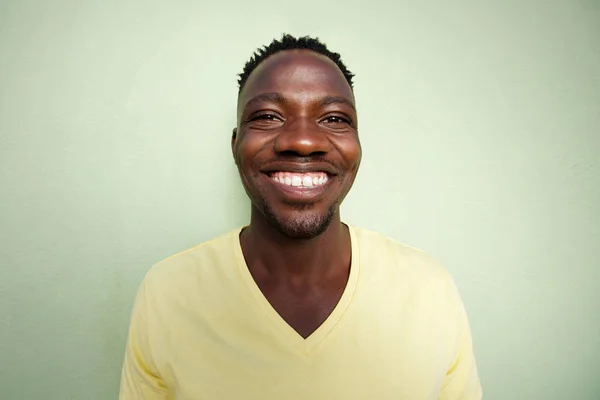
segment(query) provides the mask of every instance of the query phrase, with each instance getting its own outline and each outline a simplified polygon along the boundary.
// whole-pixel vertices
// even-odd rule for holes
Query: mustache
[[[335,162],[327,158],[326,154],[317,154],[306,156],[301,156],[292,153],[288,154],[282,153],[276,157],[263,162],[255,163],[254,167],[259,170],[263,169],[264,167],[274,163],[286,163],[302,165],[304,164],[306,165],[318,163],[321,164],[325,163],[328,164],[336,170],[338,174],[343,175],[345,171],[344,167],[341,163]]]

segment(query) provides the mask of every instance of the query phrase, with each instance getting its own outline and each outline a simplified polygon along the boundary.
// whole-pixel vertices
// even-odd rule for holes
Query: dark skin
[[[252,204],[250,225],[240,234],[241,247],[250,272],[263,294],[277,312],[297,333],[306,338],[322,324],[335,308],[347,284],[351,261],[351,245],[348,229],[340,220],[339,206],[353,184],[361,160],[361,151],[353,92],[342,73],[334,63],[326,57],[308,50],[292,50],[278,53],[264,60],[251,74],[238,99],[238,125],[233,131],[232,152],[244,186]],[[326,183],[306,188],[293,187],[275,182],[272,174],[327,174]]]

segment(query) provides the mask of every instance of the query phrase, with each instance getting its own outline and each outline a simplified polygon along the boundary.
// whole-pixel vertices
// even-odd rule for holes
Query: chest
[[[342,297],[347,280],[346,276],[320,285],[308,285],[296,287],[289,285],[277,285],[266,282],[258,283],[260,290],[275,312],[293,329],[304,338],[308,337],[327,320],[334,310]]]
[[[166,355],[170,362],[157,364],[168,365],[168,386],[176,388],[177,398],[186,399],[236,398],[255,399],[314,399],[337,398],[360,399],[392,399],[435,400],[447,366],[451,359],[451,354],[444,354],[450,342],[442,329],[432,326],[432,322],[405,314],[391,304],[375,308],[361,303],[354,303],[341,320],[336,320],[327,336],[322,329],[305,340],[296,335],[288,335],[270,320],[270,316],[256,312],[253,308],[240,305],[235,319],[225,320],[215,314],[202,319],[203,323],[178,324],[178,330],[170,335],[174,344]],[[287,300],[281,312],[297,310],[308,313],[306,304],[292,308]],[[294,314],[289,324],[316,323],[316,319],[303,320]],[[314,309],[323,310],[321,301]]]

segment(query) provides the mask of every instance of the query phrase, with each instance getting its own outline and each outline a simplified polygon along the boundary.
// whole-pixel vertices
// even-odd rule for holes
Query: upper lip
[[[328,163],[318,162],[300,163],[280,162],[274,162],[265,167],[261,168],[261,172],[265,173],[280,172],[301,173],[318,172],[324,172],[330,175],[336,175],[337,173],[336,169],[332,165]]]

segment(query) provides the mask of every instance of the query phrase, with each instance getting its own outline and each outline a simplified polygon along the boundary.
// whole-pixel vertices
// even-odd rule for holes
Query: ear
[[[231,146],[232,153],[234,160],[236,163],[237,165],[237,161],[235,155],[235,145],[237,137],[237,127],[236,127],[232,129]]]

